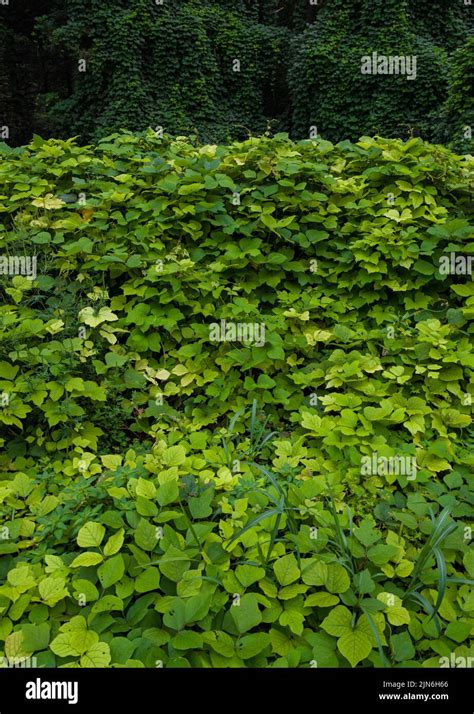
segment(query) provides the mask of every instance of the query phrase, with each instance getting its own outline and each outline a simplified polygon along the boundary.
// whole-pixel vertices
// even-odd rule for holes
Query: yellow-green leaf
[[[80,529],[77,538],[78,546],[87,548],[92,547],[99,547],[105,534],[105,527],[101,524],[89,521]]]

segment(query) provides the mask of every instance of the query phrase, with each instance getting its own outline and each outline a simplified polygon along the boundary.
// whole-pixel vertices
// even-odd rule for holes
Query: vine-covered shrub
[[[1,148],[0,353],[0,645],[6,658],[36,657],[41,666],[380,666],[384,665],[443,666],[472,657],[472,483],[473,305],[472,261],[472,160],[415,139],[405,142],[367,137],[334,145],[321,139],[294,143],[285,135],[218,146],[159,137],[150,131],[142,135],[114,134],[93,147],[35,137],[27,148]]]
[[[469,41],[473,30],[472,7],[459,0],[322,0],[315,4],[288,0],[105,0],[37,0],[33,3],[10,3],[0,20],[2,75],[0,79],[0,129],[7,125],[12,145],[27,143],[33,133],[63,137],[79,135],[83,143],[121,129],[138,130],[159,126],[174,136],[195,134],[207,142],[219,142],[265,132],[268,125],[274,133],[284,129],[296,138],[311,138],[314,125],[323,137],[332,141],[375,133],[406,138],[417,134],[430,141],[457,142],[456,149],[472,153],[472,140],[459,145],[459,132],[466,120],[472,129],[469,104],[469,77],[473,75]],[[392,56],[417,56],[416,81],[405,77],[361,74],[361,58],[375,52]]]
[[[450,86],[448,96],[441,112],[441,119],[436,137],[437,141],[449,142],[460,153],[472,153],[473,147],[474,105],[474,91],[472,73],[472,58],[474,50],[474,38],[470,38],[465,44],[454,53],[451,67]]]
[[[50,46],[61,51],[72,69],[70,81],[75,89],[44,97],[51,124],[57,133],[68,136],[76,134],[86,138],[98,137],[123,127],[133,130],[159,126],[173,135],[193,132],[222,141],[230,137],[246,136],[249,131],[264,132],[269,120],[284,112],[286,47],[288,31],[259,21],[257,17],[232,4],[205,2],[168,2],[158,5],[145,0],[119,3],[92,3],[88,12],[83,0],[72,2],[67,18],[59,11],[43,26],[43,33]],[[86,13],[89,19],[85,26],[83,20]]]
[[[293,38],[293,57],[288,70],[292,111],[292,130],[296,136],[306,137],[310,135],[310,127],[315,126],[326,139],[337,140],[365,133],[407,137],[414,133],[430,140],[439,134],[442,106],[447,97],[450,61],[450,54],[460,43],[460,38],[466,38],[469,10],[460,3],[449,6],[444,2],[430,3],[430,8],[409,1],[363,0],[353,3],[335,0],[323,5],[313,24]],[[362,74],[362,57],[372,56],[374,52],[380,57],[416,57],[416,67],[411,78],[406,74]],[[458,102],[450,109],[459,122],[469,102],[469,92],[460,92],[458,84]],[[463,64],[464,81],[468,83],[470,58],[468,47],[459,48],[459,58]],[[443,140],[448,141],[454,136],[451,126]],[[439,23],[442,17],[444,33],[440,33]]]

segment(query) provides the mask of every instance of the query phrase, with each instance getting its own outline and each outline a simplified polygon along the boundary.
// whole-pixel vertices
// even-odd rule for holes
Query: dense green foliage
[[[94,148],[36,137],[27,148],[3,148],[0,167],[1,257],[37,257],[37,275],[1,275],[0,454],[0,643],[7,658],[35,656],[41,666],[413,666],[440,666],[443,658],[473,656],[472,465],[473,328],[474,290],[471,274],[442,274],[439,259],[454,252],[463,259],[472,248],[472,159],[421,142],[364,138],[335,145],[323,140],[292,142],[284,135],[219,146],[157,137],[150,131],[138,136],[124,133],[106,137]],[[213,341],[210,329],[221,322],[266,326],[263,341]],[[416,473],[361,467],[375,455],[383,459],[416,459]]]
[[[454,53],[451,65],[450,90],[448,98],[443,106],[438,129],[434,136],[437,141],[447,142],[451,137],[455,137],[454,144],[459,152],[467,153],[472,151],[473,144],[472,131],[474,116],[474,82],[470,59],[474,54],[474,38],[470,38],[465,44]]]
[[[448,93],[448,53],[461,44],[466,28],[462,20],[466,9],[459,3],[412,3],[406,0],[387,3],[383,0],[349,3],[342,0],[325,5],[316,22],[295,39],[293,60],[289,72],[289,80],[292,91],[293,129],[297,136],[307,136],[309,125],[316,124],[324,137],[340,139],[376,133],[386,136],[402,136],[414,132],[431,138],[439,128],[440,109]],[[405,76],[361,75],[361,56],[371,55],[373,51],[389,56],[414,55],[418,58],[416,80],[408,82]],[[473,58],[463,50],[464,72]],[[452,130],[446,138],[459,139],[459,135]],[[467,102],[468,92],[462,101]]]
[[[161,4],[148,0],[37,0],[5,7],[0,25],[0,58],[5,71],[0,80],[0,119],[9,129],[12,144],[28,142],[33,131],[44,136],[80,136],[84,142],[123,128],[138,130],[159,126],[172,135],[196,133],[203,141],[224,141],[264,132],[268,126],[274,131],[285,130],[297,138],[310,138],[313,125],[324,138],[334,141],[377,133],[387,136],[421,135],[426,139],[451,143],[460,151],[472,150],[472,139],[465,140],[463,127],[474,125],[473,108],[468,103],[472,56],[468,42],[472,34],[472,7],[459,0],[325,0],[313,6],[304,0],[165,0]],[[408,82],[405,76],[361,75],[361,57],[375,52],[388,55],[417,55],[417,80]]]

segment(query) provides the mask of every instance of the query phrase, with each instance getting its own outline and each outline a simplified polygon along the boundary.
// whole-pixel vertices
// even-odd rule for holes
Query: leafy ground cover
[[[224,146],[200,146],[184,138],[162,139],[148,134],[114,134],[92,147],[36,137],[27,148],[1,148],[0,181],[1,238],[0,373],[0,654],[8,659],[36,658],[39,666],[233,667],[466,666],[473,656],[472,429],[474,288],[470,271],[473,160],[415,139],[405,142],[368,137],[335,145],[323,140],[292,142],[283,134]]]

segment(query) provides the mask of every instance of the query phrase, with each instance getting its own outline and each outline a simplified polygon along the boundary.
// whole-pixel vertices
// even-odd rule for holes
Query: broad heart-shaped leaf
[[[414,569],[414,562],[404,559],[397,564],[396,569],[396,574],[400,577],[408,577]]]
[[[157,499],[160,505],[163,506],[170,504],[177,500],[179,495],[179,491],[178,482],[174,481],[169,481],[160,486],[159,487],[157,493]]]
[[[116,583],[117,581],[121,579],[125,571],[125,567],[122,555],[118,554],[105,561],[98,569],[97,572],[101,585],[105,589]]]
[[[112,471],[116,471],[119,466],[121,465],[122,461],[122,455],[110,454],[112,455],[104,455],[100,457],[103,464],[106,468]],[[113,353],[107,353],[113,355],[116,357],[118,356]],[[106,359],[107,363],[109,361]]]
[[[137,641],[131,641],[124,637],[115,637],[110,641],[111,659],[114,664],[125,664],[126,662],[132,655],[137,646]]]
[[[74,589],[73,593],[73,597],[77,600],[80,596],[90,602],[97,600],[99,597],[99,593],[95,585],[88,580],[82,579],[74,579],[73,584]]]
[[[171,643],[174,648],[180,650],[197,649],[201,649],[203,644],[203,640],[201,635],[199,633],[192,630],[184,631],[177,634],[173,639]]]
[[[392,593],[382,592],[377,595],[377,599],[386,604],[386,613],[388,621],[393,625],[398,626],[410,623],[410,613],[406,608],[402,606],[402,602],[400,598]]]
[[[224,657],[233,657],[235,652],[234,647],[234,640],[226,633],[222,631],[211,631],[203,633],[203,639],[210,647],[213,650]]]
[[[145,550],[153,550],[157,544],[158,541],[157,528],[150,523],[145,519],[142,518],[135,529],[134,536],[135,541],[139,547]]]
[[[248,659],[257,655],[270,644],[270,636],[266,633],[255,633],[243,637],[238,640],[236,647],[236,652],[241,659]]]
[[[108,644],[104,642],[97,642],[91,646],[81,658],[81,667],[86,668],[103,668],[108,666],[111,660],[110,648]]]
[[[339,637],[352,631],[352,613],[348,608],[342,605],[339,605],[333,609],[323,621],[321,624],[322,629],[326,631],[328,634]]]
[[[408,632],[405,631],[399,634],[393,634],[390,639],[390,642],[394,658],[397,662],[401,662],[409,660],[415,656],[415,650],[410,636]]]
[[[94,309],[89,306],[80,311],[79,316],[79,320],[85,324],[92,327],[96,327],[103,322],[108,321],[115,321],[119,319],[117,315],[112,312],[109,308],[105,307],[100,308],[99,312],[95,313]]]
[[[212,512],[212,502],[214,495],[214,488],[208,488],[200,497],[188,497],[188,505],[191,515],[194,519],[207,518]]]
[[[254,594],[245,594],[234,604],[230,608],[230,612],[239,633],[244,633],[257,626],[262,620],[262,616],[259,610],[257,598]]]
[[[23,634],[21,631],[16,631],[9,634],[5,642],[4,649],[6,657],[10,659],[23,659],[31,656],[34,650],[26,650]]]
[[[167,448],[163,456],[163,463],[167,466],[178,466],[184,463],[186,459],[186,453],[184,447],[180,445],[175,446],[171,446]]]
[[[387,545],[383,544],[379,544],[372,547],[368,550],[368,557],[371,561],[377,565],[382,565],[389,562],[389,560],[398,555],[399,550],[397,546],[389,544]]]
[[[135,581],[135,590],[140,593],[143,593],[158,589],[160,581],[160,574],[159,569],[153,566],[149,566],[146,570],[139,574]]]
[[[350,588],[350,579],[346,570],[339,564],[328,564],[327,569],[327,575],[325,581],[325,586],[330,593],[344,593]]]
[[[136,494],[143,497],[147,499],[153,499],[156,494],[156,488],[153,482],[143,478],[139,478],[136,487]]]
[[[103,561],[103,557],[100,553],[92,552],[85,552],[77,556],[71,563],[71,567],[87,567],[97,565]]]
[[[80,529],[77,538],[77,542],[80,547],[90,548],[91,547],[99,547],[105,534],[105,528],[102,524],[89,521]]]
[[[326,581],[328,572],[328,567],[327,563],[313,559],[306,559],[302,561],[302,573],[301,578],[305,584],[319,586],[324,585]]]
[[[60,657],[77,656],[81,655],[91,648],[94,644],[98,642],[99,638],[98,634],[91,630],[71,630],[60,634],[51,642],[50,647],[52,651]]]
[[[50,625],[46,622],[36,624],[26,624],[22,625],[21,630],[23,637],[23,646],[25,650],[30,650],[34,652],[45,649],[48,646],[50,637]]]
[[[209,593],[202,593],[186,599],[185,606],[185,615],[186,623],[197,622],[203,619],[208,614],[212,601],[212,595]]]
[[[305,601],[305,607],[331,607],[339,602],[339,598],[335,595],[324,592],[319,592],[308,596]]]
[[[101,612],[110,612],[114,610],[123,610],[123,601],[118,597],[114,595],[105,595],[98,600],[93,606],[91,612],[95,614]]]
[[[235,570],[235,574],[238,580],[246,589],[258,581],[265,577],[265,569],[256,567],[253,565],[238,565]]]
[[[304,615],[299,611],[293,608],[282,611],[279,619],[279,623],[283,626],[288,626],[293,633],[300,636],[303,632],[304,626]]]
[[[40,582],[38,587],[39,593],[43,601],[49,606],[53,606],[61,600],[69,595],[69,593],[66,587],[66,580],[61,577],[50,576],[50,577],[45,578]]]
[[[361,631],[357,629],[346,632],[338,639],[337,648],[341,653],[350,663],[353,667],[368,657],[368,656],[372,650],[372,644],[369,638],[365,632]]]
[[[17,589],[21,593],[26,591],[33,587],[36,583],[36,582],[31,569],[29,565],[20,563],[8,573],[7,578],[8,583]]]
[[[104,547],[104,556],[110,556],[116,554],[121,548],[123,544],[124,540],[124,529],[120,528],[117,532],[110,537]]]
[[[454,621],[449,623],[445,631],[445,635],[459,644],[468,638],[472,629],[472,622],[458,621]]]
[[[289,585],[299,578],[300,572],[295,556],[292,554],[288,554],[278,559],[273,566],[275,574],[279,583],[283,586]]]
[[[83,615],[76,615],[70,619],[61,626],[60,630],[64,632],[77,631],[82,632],[87,630],[87,621]]]
[[[388,608],[386,612],[388,621],[393,625],[398,626],[410,623],[410,614],[408,610],[404,607],[393,606]]]
[[[0,360],[0,379],[14,380],[15,377],[20,367],[16,365],[11,365],[8,363]]]
[[[183,601],[176,597],[170,609],[163,616],[163,622],[165,626],[174,630],[182,630],[186,622],[185,611],[185,606]]]

